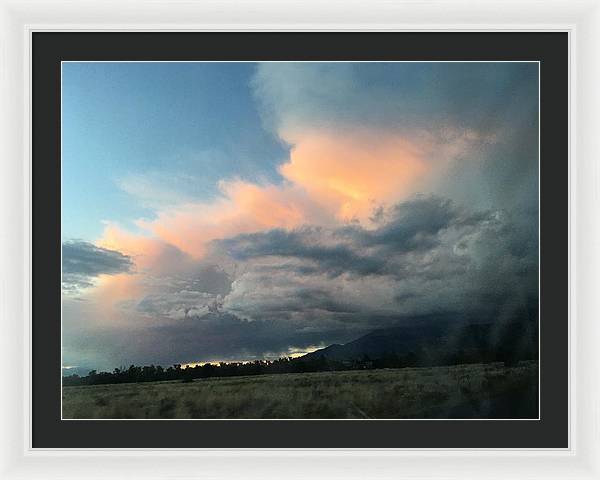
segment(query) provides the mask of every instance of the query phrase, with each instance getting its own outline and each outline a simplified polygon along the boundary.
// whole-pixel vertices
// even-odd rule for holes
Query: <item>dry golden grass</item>
[[[87,418],[110,419],[128,418],[151,419],[179,418],[214,419],[240,419],[261,418],[265,419],[354,418],[537,418],[538,362],[530,361],[507,367],[500,363],[463,365],[443,367],[391,369],[271,375],[202,379],[190,383],[166,382],[67,387],[63,387],[63,418]]]

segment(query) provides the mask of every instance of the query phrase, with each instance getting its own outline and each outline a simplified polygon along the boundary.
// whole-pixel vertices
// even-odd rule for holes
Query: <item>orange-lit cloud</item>
[[[345,135],[315,134],[300,136],[291,151],[290,161],[282,166],[280,171],[285,178],[306,190],[312,198],[329,210],[341,221],[358,220],[364,222],[378,203],[394,201],[404,198],[414,191],[416,186],[430,170],[431,166],[427,164],[423,148],[397,135],[385,133],[351,132]]]
[[[137,268],[144,269],[152,266],[156,258],[164,247],[161,242],[154,238],[133,234],[112,223],[107,223],[104,229],[102,237],[95,242],[98,247],[115,250],[131,257],[134,261]]]
[[[93,291],[92,297],[104,309],[117,307],[123,302],[137,298],[145,291],[138,275],[126,273],[115,275],[103,275],[97,278],[97,284]]]
[[[389,204],[405,199],[420,188],[434,170],[438,169],[448,155],[443,153],[434,163],[430,158],[437,145],[425,136],[412,141],[394,132],[377,132],[364,130],[347,132],[313,132],[295,133],[289,161],[279,168],[284,181],[279,185],[270,184],[262,185],[240,180],[222,181],[219,186],[222,194],[219,198],[208,202],[189,203],[159,211],[155,220],[138,220],[137,225],[151,236],[132,235],[109,224],[97,245],[117,250],[132,256],[138,267],[152,267],[153,262],[165,244],[174,246],[195,258],[202,258],[206,253],[211,241],[246,233],[257,232],[275,228],[289,229],[306,224],[326,225],[335,222],[359,221],[368,227],[373,209],[382,204]],[[466,147],[461,145],[450,152],[455,155]]]
[[[197,258],[205,255],[209,241],[225,238],[243,233],[255,232],[273,228],[293,228],[321,215],[305,192],[292,185],[288,186],[276,186],[272,185],[262,186],[238,180],[220,184],[223,197],[208,203],[191,203],[159,212],[157,218],[151,221],[139,220],[137,225],[150,232],[161,240]]]
[[[105,309],[114,309],[124,302],[137,299],[143,296],[147,289],[145,282],[147,278],[144,274],[159,275],[164,273],[165,267],[164,251],[170,247],[159,239],[142,235],[133,234],[112,223],[107,223],[103,232],[102,237],[95,242],[97,246],[118,251],[131,257],[135,267],[133,272],[114,275],[100,275],[95,282],[95,287],[91,293],[92,298]]]

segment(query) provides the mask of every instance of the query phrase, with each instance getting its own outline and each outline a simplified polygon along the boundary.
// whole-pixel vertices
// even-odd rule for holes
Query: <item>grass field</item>
[[[152,419],[161,418],[236,419],[263,418],[277,419],[286,418],[306,419],[333,418],[537,418],[538,362],[530,361],[507,367],[500,363],[460,365],[445,367],[390,369],[269,375],[199,379],[189,383],[167,382],[63,387],[63,418],[129,418]]]

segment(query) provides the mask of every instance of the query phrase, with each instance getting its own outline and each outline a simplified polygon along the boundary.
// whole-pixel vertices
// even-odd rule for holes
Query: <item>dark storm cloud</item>
[[[196,291],[214,295],[225,295],[229,293],[231,289],[231,285],[232,281],[230,277],[227,273],[213,265],[201,265],[194,271],[189,280],[189,285],[190,289]]]
[[[247,263],[246,272],[235,281],[232,292],[224,299],[224,307],[238,315],[259,319],[277,319],[294,324],[314,321],[326,330],[343,324],[372,325],[373,316],[393,322],[405,316],[451,313],[492,317],[536,304],[537,294],[537,245],[534,214],[496,211],[473,212],[456,206],[453,202],[434,196],[421,196],[390,208],[381,215],[381,224],[373,230],[354,225],[335,229],[305,228],[289,231],[276,230],[258,234],[244,235],[221,242],[221,246],[239,260]]]
[[[290,231],[276,229],[263,233],[243,235],[220,242],[227,252],[235,259],[243,261],[258,257],[270,256],[291,257],[300,260],[315,262],[321,270],[326,270],[332,275],[338,275],[346,271],[351,271],[362,274],[376,273],[385,267],[385,260],[372,257],[362,256],[354,251],[349,245],[341,244],[327,244],[319,243],[324,230],[320,228],[306,227],[306,228]],[[312,268],[304,264],[299,264],[298,268]]]
[[[276,130],[284,130],[301,126],[329,127],[333,125],[366,125],[389,128],[437,127],[449,124],[489,131],[511,119],[511,114],[517,110],[521,113],[537,110],[537,63],[498,63],[490,62],[468,63],[407,63],[384,62],[363,64],[291,63],[266,63],[259,66],[254,82],[255,92],[262,108],[266,124]]]
[[[363,246],[384,246],[388,245],[397,252],[432,248],[438,240],[438,232],[460,222],[478,222],[476,218],[461,218],[460,213],[450,200],[434,196],[422,196],[393,206],[388,212],[378,209],[376,213],[380,227],[374,230],[366,230],[359,226],[351,226],[338,230],[337,235],[350,238],[356,243]]]
[[[392,258],[410,253],[431,251],[443,241],[441,233],[450,229],[459,230],[463,236],[473,229],[480,229],[494,220],[490,212],[467,213],[459,209],[449,200],[434,196],[420,196],[391,207],[388,211],[379,210],[380,225],[374,229],[366,229],[358,225],[345,226],[333,229],[317,227],[305,227],[290,231],[277,229],[268,232],[242,235],[215,243],[235,259],[245,261],[261,257],[281,257],[299,260],[296,264],[289,264],[287,268],[306,273],[322,272],[332,276],[348,273],[368,275],[397,273],[396,267],[391,262]],[[308,267],[306,261],[311,262]]]
[[[133,305],[137,311],[146,314],[177,319],[198,315],[217,310],[222,302],[223,297],[231,291],[232,279],[227,273],[213,265],[191,261],[183,268],[169,272],[164,272],[160,275],[148,276],[145,281],[146,292],[144,296]]]
[[[154,285],[131,309],[122,312],[123,319],[111,322],[111,328],[100,328],[93,322],[65,328],[66,363],[110,369],[121,365],[150,363],[161,364],[216,360],[234,360],[282,356],[296,349],[347,342],[377,328],[412,322],[494,321],[501,322],[532,311],[537,303],[537,245],[535,211],[506,212],[495,210],[479,212],[467,209],[441,197],[421,195],[408,201],[382,209],[376,228],[368,229],[356,225],[333,228],[306,227],[286,232],[277,230],[215,242],[215,247],[230,253],[236,260],[238,273],[231,276],[215,266],[193,263],[178,272],[147,280]],[[65,318],[82,318],[94,306],[81,302],[70,302],[65,305],[71,311]]]
[[[67,353],[64,360],[67,365],[85,365],[100,370],[135,364],[155,364],[170,365],[176,363],[219,360],[248,360],[267,357],[276,358],[310,347],[325,346],[335,341],[348,341],[357,337],[357,332],[344,327],[325,332],[301,327],[291,328],[285,322],[271,321],[250,321],[225,313],[212,312],[198,316],[191,316],[175,321],[158,325],[137,324],[121,325],[110,329],[98,328],[86,323],[76,333],[70,327],[64,341]]]
[[[284,323],[271,320],[259,321],[250,321],[225,313],[210,313],[203,316],[186,318],[176,325],[167,325],[156,328],[153,333],[164,339],[168,338],[173,345],[177,345],[178,356],[171,357],[191,361],[218,359],[241,359],[264,358],[265,355],[277,357],[286,354],[291,346],[300,348],[312,345],[318,345],[341,335],[349,339],[353,337],[342,330],[328,333],[324,335],[320,332],[308,330],[291,328]]]
[[[133,262],[129,256],[125,255],[120,252],[99,247],[85,241],[71,240],[62,243],[62,258],[63,290],[70,291],[88,287],[93,285],[93,279],[102,274],[114,275],[120,273],[130,272],[133,266]]]

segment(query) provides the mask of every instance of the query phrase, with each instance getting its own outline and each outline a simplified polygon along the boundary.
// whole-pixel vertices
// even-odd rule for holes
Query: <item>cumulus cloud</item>
[[[206,200],[181,199],[181,190],[166,196],[148,187],[145,180],[124,179],[121,183],[129,193],[136,193],[144,204],[148,202],[148,192],[158,203],[155,217],[137,221],[138,228],[196,258],[205,257],[210,241],[277,228],[293,229],[305,225],[330,225],[336,222],[370,222],[373,209],[383,204],[392,205],[420,192],[437,192],[461,202],[478,202],[486,208],[498,208],[500,203],[532,201],[536,192],[537,128],[537,65],[533,63],[506,64],[490,63],[463,64],[409,63],[342,64],[304,63],[267,63],[258,65],[253,83],[256,98],[267,126],[289,145],[289,156],[276,169],[280,177],[261,181],[243,176],[228,176],[216,184],[216,193]]]
[[[198,264],[177,274],[155,277],[147,277],[143,280],[145,288],[143,296],[133,306],[139,312],[164,318],[179,319],[191,316],[199,316],[212,312],[218,311],[222,304],[223,297],[230,292],[232,280],[226,272],[212,265]]]
[[[284,182],[279,184],[256,184],[241,180],[227,180],[220,183],[220,197],[202,202],[188,202],[159,210],[153,219],[141,219],[136,223],[139,227],[164,243],[169,244],[196,258],[205,256],[212,241],[245,233],[259,232],[275,228],[293,229],[305,225],[330,225],[334,223],[355,222],[370,223],[374,207],[400,201],[419,191],[460,153],[469,149],[470,141],[437,145],[429,138],[408,140],[394,132],[371,132],[361,131],[350,135],[340,132],[312,133],[302,137],[291,149],[289,161],[278,167]],[[114,230],[106,232],[101,244],[123,249],[136,242],[135,237],[122,232],[116,236]],[[143,249],[148,242],[147,237],[140,237],[139,242]]]
[[[403,317],[447,313],[492,319],[535,307],[537,291],[537,243],[518,223],[529,221],[501,211],[473,211],[458,207],[448,199],[432,196],[421,196],[391,207],[381,215],[380,225],[372,230],[356,225],[333,228],[303,228],[290,231],[278,230],[241,236],[221,241],[219,246],[235,258],[248,264],[247,271],[233,283],[232,292],[225,298],[224,307],[241,316],[276,319],[307,327],[326,329],[346,323],[367,328],[387,316],[387,323],[397,322]]]
[[[112,275],[123,273],[130,272],[133,266],[133,263],[130,257],[118,251],[98,247],[91,243],[83,241],[71,240],[62,243],[62,275],[63,290],[67,292],[77,291],[94,285],[94,279],[101,275]]]
[[[280,62],[259,64],[254,81],[254,87],[257,100],[260,104],[266,125],[285,138],[293,141],[295,134],[311,126],[317,129],[339,128],[340,123],[349,128],[368,125],[375,129],[410,130],[441,130],[447,126],[463,131],[472,130],[490,132],[507,120],[506,116],[516,106],[534,107],[537,102],[537,63],[505,63],[489,62],[467,63],[428,62],[332,63],[309,63]]]
[[[416,192],[433,191],[461,202],[477,202],[486,208],[511,207],[534,204],[537,198],[538,120],[538,66],[536,62],[512,63],[483,62],[471,63],[421,62],[341,63],[290,63],[260,63],[254,81],[255,95],[262,109],[265,125],[292,146],[292,164],[294,151],[310,150],[315,138],[348,139],[365,137],[378,138],[386,144],[385,137],[401,139],[420,149],[419,163],[412,163],[414,176],[409,176],[400,193],[405,197]],[[373,166],[372,171],[379,171],[380,161],[367,161],[363,165]],[[342,164],[346,155],[341,149],[336,157]],[[364,142],[364,148],[372,149],[376,142]],[[396,195],[390,202],[402,200],[401,195]],[[317,153],[315,162],[319,162],[323,155]]]
[[[291,230],[277,229],[265,232],[241,235],[215,243],[235,259],[243,261],[259,257],[284,257],[315,262],[321,270],[328,270],[333,277],[344,272],[354,272],[358,274],[385,273],[390,267],[390,255],[398,255],[416,251],[430,251],[442,242],[442,233],[454,228],[463,236],[475,228],[488,225],[492,218],[492,212],[468,213],[459,209],[449,200],[434,196],[421,196],[393,206],[388,209],[378,209],[378,226],[370,230],[360,225],[345,225],[332,228],[316,227],[307,227]]]
[[[220,267],[191,259],[183,253],[169,253],[171,269],[146,264],[147,274],[135,280],[141,288],[117,309],[109,313],[102,301],[96,311],[90,303],[68,307],[85,313],[85,318],[97,318],[87,327],[68,328],[69,361],[81,358],[100,347],[111,350],[112,361],[125,364],[151,361],[159,363],[252,359],[286,354],[293,347],[299,349],[314,345],[346,342],[376,328],[416,321],[502,321],[522,315],[534,315],[537,302],[537,240],[529,225],[531,215],[494,210],[475,211],[438,196],[420,195],[378,211],[377,226],[368,229],[360,225],[306,226],[295,229],[274,229],[215,241],[210,245],[216,258],[228,259],[232,267],[227,273]]]

